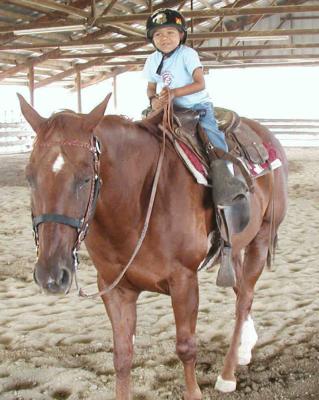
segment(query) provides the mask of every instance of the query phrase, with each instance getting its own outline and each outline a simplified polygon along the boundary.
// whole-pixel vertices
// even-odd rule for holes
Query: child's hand
[[[163,107],[162,103],[159,98],[158,96],[156,97],[154,97],[151,102],[151,106],[153,110],[157,110]]]
[[[164,87],[160,93],[159,95],[159,99],[161,103],[163,106],[169,102],[169,100],[173,100],[175,96],[174,95],[174,89],[172,89],[172,90],[167,87]]]

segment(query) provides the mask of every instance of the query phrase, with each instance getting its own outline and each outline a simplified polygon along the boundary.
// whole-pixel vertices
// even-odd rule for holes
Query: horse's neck
[[[101,165],[101,178],[117,186],[121,181],[124,187],[126,187],[126,191],[134,190],[135,195],[143,186],[151,173],[155,174],[155,168],[159,153],[160,147],[155,138],[134,124],[133,123],[110,117],[110,121],[106,120],[100,132],[103,148],[106,150],[102,152]]]
[[[98,134],[102,141],[101,174],[103,182],[102,193],[102,202],[100,206],[100,218],[111,238],[113,233],[121,232],[122,236],[131,235],[135,228],[140,231],[149,205],[151,189],[153,184],[160,152],[161,145],[156,138],[144,130],[132,124],[118,124],[117,126],[106,120]],[[187,219],[183,213],[194,218],[194,212],[202,218],[205,213],[203,205],[204,189],[199,187],[195,182],[175,153],[167,146],[157,191],[155,207],[152,214],[152,221],[160,216],[162,223],[171,224],[171,216],[176,214],[176,210]],[[114,241],[118,241],[118,236],[114,234]]]

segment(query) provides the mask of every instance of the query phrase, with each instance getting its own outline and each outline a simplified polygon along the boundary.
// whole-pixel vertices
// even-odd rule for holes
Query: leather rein
[[[168,131],[172,126],[172,110],[171,112],[172,106],[170,101],[164,108],[163,125],[159,125],[162,132],[162,139],[161,148],[158,160],[150,197],[148,208],[147,210],[143,228],[135,248],[128,262],[116,279],[108,286],[96,293],[92,294],[86,294],[83,289],[79,289],[79,296],[87,298],[96,298],[100,296],[104,295],[108,293],[117,286],[133,262],[141,247],[146,235],[148,228],[150,219],[154,204],[156,194],[161,171],[165,152],[166,144],[166,135]]]
[[[75,282],[80,297],[91,298],[95,298],[109,293],[121,280],[133,262],[141,247],[147,232],[157,190],[160,173],[162,168],[166,145],[165,141],[167,132],[172,128],[172,113],[170,101],[164,108],[163,124],[159,126],[162,131],[162,137],[161,148],[158,160],[150,197],[143,228],[135,248],[128,262],[116,279],[108,286],[96,293],[92,294],[86,294],[84,290],[78,288],[77,273],[79,262],[78,255],[78,251],[82,242],[85,238],[87,234],[90,222],[93,218],[102,182],[99,175],[100,169],[100,155],[101,153],[99,141],[94,135],[90,143],[75,141],[62,141],[42,143],[36,142],[35,145],[46,147],[50,147],[54,145],[80,147],[89,150],[93,155],[94,174],[88,204],[84,216],[79,219],[59,214],[50,213],[37,216],[32,215],[32,222],[37,254],[39,250],[39,237],[38,228],[40,224],[50,222],[67,225],[77,230],[77,237],[72,251],[73,259],[73,270],[75,277]]]

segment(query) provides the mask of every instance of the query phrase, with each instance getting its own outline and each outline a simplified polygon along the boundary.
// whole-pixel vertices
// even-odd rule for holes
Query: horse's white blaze
[[[240,346],[238,350],[238,361],[239,365],[248,365],[251,360],[251,352],[257,341],[258,337],[255,329],[253,320],[249,314],[247,319],[244,323],[242,328],[241,337],[241,342]]]
[[[63,156],[60,154],[59,154],[54,162],[52,167],[52,171],[55,173],[58,173],[62,168],[65,162]]]

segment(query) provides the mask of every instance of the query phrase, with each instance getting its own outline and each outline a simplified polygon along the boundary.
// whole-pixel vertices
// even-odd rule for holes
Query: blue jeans
[[[223,150],[227,152],[228,151],[228,147],[226,142],[224,133],[218,129],[214,114],[214,110],[213,105],[210,101],[206,103],[197,104],[190,108],[194,110],[200,110],[200,117],[199,122],[202,128],[205,130],[210,141],[214,146]]]

